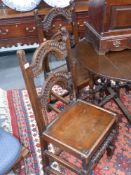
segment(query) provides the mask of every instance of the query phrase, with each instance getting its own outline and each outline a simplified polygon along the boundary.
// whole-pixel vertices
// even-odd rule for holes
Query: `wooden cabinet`
[[[110,50],[116,50],[116,51],[128,48],[131,48],[131,0],[123,0],[125,1],[119,0],[115,0],[117,1],[111,0],[89,0],[88,21],[86,24],[88,37],[89,40],[92,41],[96,49],[99,54],[102,54]]]
[[[23,45],[24,44],[33,44],[38,42],[38,38],[36,30],[34,15],[33,11],[27,12],[18,12],[8,8],[7,7],[3,7],[1,3],[0,8],[0,47],[11,47],[12,45],[17,46],[17,44]],[[76,3],[76,8],[77,18],[78,22],[77,22],[79,29],[79,35],[82,37],[84,34],[84,24],[88,17],[88,1],[80,1],[78,0]],[[46,13],[47,14],[49,11],[51,7],[50,7],[42,1],[38,7],[38,12],[43,20],[44,17]],[[59,25],[63,21],[58,21]]]
[[[32,44],[36,41],[37,43],[37,39],[35,23],[33,19],[34,18],[28,17],[21,17],[19,18],[11,18],[10,20],[8,19],[4,19],[0,20],[0,47],[11,47],[13,45],[17,46],[17,44]]]

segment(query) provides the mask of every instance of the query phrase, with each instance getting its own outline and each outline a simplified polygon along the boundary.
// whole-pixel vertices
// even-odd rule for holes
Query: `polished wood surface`
[[[130,21],[131,15],[131,1],[129,0],[122,1],[120,0],[115,1],[113,0],[89,0],[88,23],[86,24],[87,30],[88,35],[87,36],[92,43],[99,54],[103,54],[111,50],[115,51],[119,51],[127,48],[131,48],[131,41],[130,43],[131,37],[131,19]]]
[[[130,27],[131,25],[131,20],[130,22],[131,14],[131,1],[129,0],[123,0],[125,1],[119,0],[115,0],[117,1],[111,0],[89,0],[89,23],[98,33],[102,34],[103,31],[103,36],[107,36],[112,35],[113,32],[123,33],[121,29],[125,28],[124,34],[129,33],[129,29],[131,31]],[[120,31],[114,31],[117,30],[118,30]]]
[[[109,78],[116,80],[127,81],[131,82],[131,50],[126,50],[118,52],[110,52],[104,55],[98,55],[94,49],[91,43],[89,43],[86,39],[84,40],[83,40],[78,44],[76,48],[76,52],[77,60],[79,60],[80,64],[85,68],[96,74],[104,77]]]
[[[58,119],[54,125],[50,126],[50,128],[46,131],[44,135],[48,138],[47,134],[48,136],[49,134],[49,138],[54,138],[60,142],[64,145],[67,145],[73,149],[77,150],[79,152],[79,156],[81,156],[81,154],[85,152],[85,156],[87,156],[93,152],[98,146],[102,142],[103,138],[102,135],[106,135],[108,129],[109,131],[112,124],[113,124],[116,119],[115,117],[111,117],[111,113],[106,112],[105,110],[87,103],[83,103],[82,101],[79,101],[76,103],[68,109],[63,113],[61,114],[61,118]]]
[[[0,38],[1,42],[0,43],[0,47],[6,47],[17,46],[18,43],[22,45],[25,44],[30,44],[39,43],[35,21],[34,16],[34,11],[26,12],[18,12],[9,8],[5,6],[3,7],[4,6],[0,7]],[[76,1],[76,9],[77,23],[80,37],[81,35],[81,38],[84,34],[85,29],[84,27],[84,23],[87,21],[88,17],[88,1]],[[51,7],[50,7],[42,1],[38,7],[38,12],[41,18],[42,20],[46,14],[50,11]],[[57,26],[61,25],[62,21],[61,18],[54,23],[54,28],[57,28]]]

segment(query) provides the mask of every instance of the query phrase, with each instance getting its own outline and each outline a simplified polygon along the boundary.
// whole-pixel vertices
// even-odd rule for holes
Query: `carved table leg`
[[[129,112],[120,99],[116,94],[113,98],[116,103],[121,110],[125,115],[129,121],[130,123],[131,121],[131,113],[129,113]],[[108,89],[108,90],[110,94],[114,93],[114,91],[111,87],[109,88]]]
[[[114,83],[116,84],[112,84],[110,79],[108,79],[100,78],[100,82],[97,82],[96,86],[100,86],[99,91],[99,96],[98,105],[101,106],[105,105],[108,102],[112,99],[113,99],[123,113],[127,118],[130,123],[131,121],[131,114],[128,110],[127,108],[123,103],[120,98],[120,90],[121,88],[125,88],[129,90],[130,88],[130,83],[129,85],[126,83],[120,84],[122,83],[116,82]]]

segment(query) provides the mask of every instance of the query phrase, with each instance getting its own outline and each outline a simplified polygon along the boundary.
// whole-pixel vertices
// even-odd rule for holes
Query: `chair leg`
[[[107,155],[110,159],[111,158],[113,154],[115,149],[115,145],[112,143],[110,143],[106,151],[107,151]]]
[[[91,175],[92,170],[90,166],[89,167],[89,163],[88,165],[86,159],[83,159],[82,162],[82,175]]]
[[[59,172],[60,172],[60,168],[59,164],[55,161],[54,162],[50,162],[48,157],[49,156],[45,155],[45,162],[46,160],[45,171],[46,171],[47,167],[50,167]],[[56,148],[53,144],[49,144],[48,147],[48,151],[54,154],[55,155],[59,156],[61,154],[62,150],[57,148],[56,150]],[[49,174],[48,173],[48,172],[45,173]]]
[[[113,156],[115,148],[115,143],[117,138],[118,130],[118,126],[115,126],[114,134],[115,132],[115,134],[113,138],[106,149],[107,157],[108,155],[109,159]]]
[[[43,164],[44,168],[44,174],[47,175],[48,175],[48,171],[46,171],[46,168],[49,167],[50,163],[49,161],[49,157],[46,155],[44,155],[44,166]]]
[[[42,140],[43,150],[45,152],[41,152],[44,154],[42,154],[43,158],[43,162],[44,160],[43,165],[44,174],[47,175],[50,173],[47,171],[48,166],[49,168],[50,166],[50,161],[48,155],[45,154],[46,149],[48,152],[48,142],[47,142],[44,140]]]

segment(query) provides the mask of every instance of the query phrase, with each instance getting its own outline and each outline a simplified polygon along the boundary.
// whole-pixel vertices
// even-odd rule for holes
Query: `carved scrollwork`
[[[65,42],[59,42],[56,40],[50,40],[46,41],[39,46],[36,50],[33,56],[32,61],[31,67],[33,68],[34,76],[36,76],[43,71],[43,66],[46,60],[47,58],[48,60],[47,56],[50,52],[51,53],[56,56],[57,59],[64,59],[67,55],[66,46]]]
[[[55,72],[57,73],[50,74],[50,75],[46,80],[42,89],[41,95],[40,99],[41,97],[41,102],[43,109],[43,111],[46,117],[47,117],[47,113],[48,105],[51,101],[52,90],[53,86],[57,85],[61,87],[62,89],[66,89],[67,91],[71,92],[70,74],[65,72]]]
[[[62,16],[63,17],[70,23],[72,22],[72,8],[67,9],[61,8],[56,8],[58,7],[51,9],[47,15],[45,17],[43,21],[43,27],[45,31],[48,31],[50,28],[54,19],[58,16]]]

